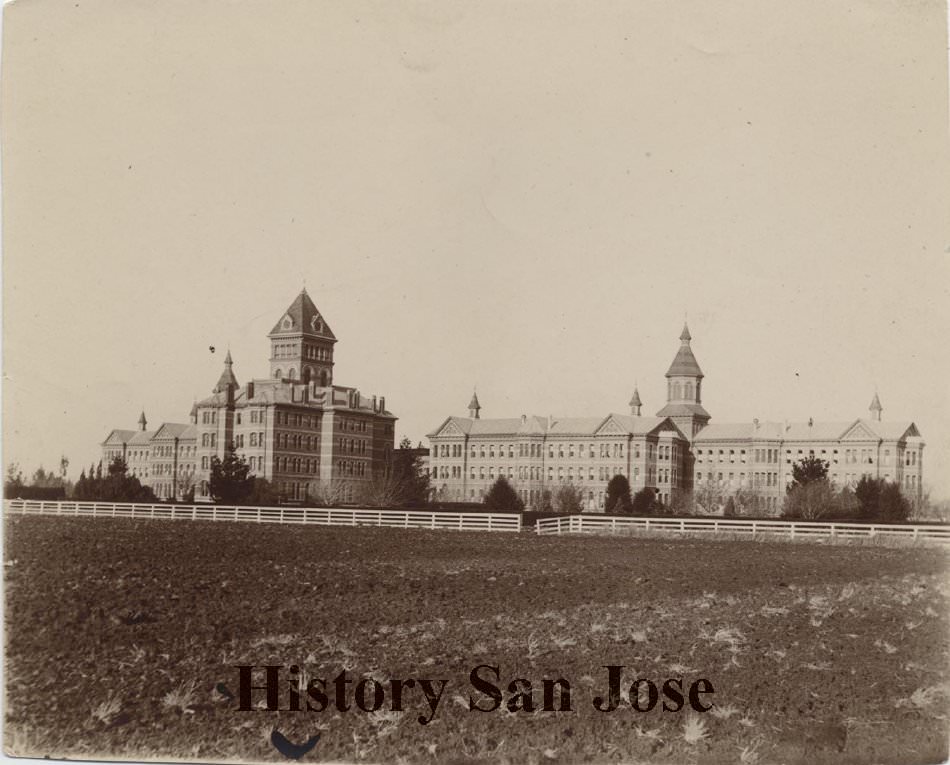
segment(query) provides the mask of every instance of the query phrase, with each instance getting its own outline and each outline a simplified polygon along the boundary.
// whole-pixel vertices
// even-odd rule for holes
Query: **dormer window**
[[[293,327],[293,319],[288,315],[283,318],[281,325],[282,330],[291,330]]]

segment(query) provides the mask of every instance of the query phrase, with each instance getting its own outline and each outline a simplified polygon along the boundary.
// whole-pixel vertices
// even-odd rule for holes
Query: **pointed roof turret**
[[[304,288],[288,308],[285,313],[270,332],[269,337],[277,335],[293,335],[302,334],[336,341],[335,335],[327,324]]]
[[[479,419],[479,412],[481,408],[480,404],[477,397],[477,393],[473,389],[473,395],[469,404],[470,417],[474,419]]]
[[[871,412],[872,419],[879,421],[881,420],[881,414],[883,410],[877,391],[875,393],[868,410]]]
[[[689,376],[702,378],[703,374],[693,353],[690,346],[691,336],[686,322],[680,336],[681,345],[665,377],[679,376]]]
[[[145,431],[147,426],[147,422],[145,414],[143,409],[140,415],[138,422],[140,431]]]
[[[635,416],[640,416],[642,403],[639,394],[637,385],[635,385],[635,389],[632,397],[629,403],[631,410],[631,414]]]
[[[212,392],[216,393],[225,391],[231,386],[235,391],[239,386],[238,382],[232,370],[233,361],[229,349],[224,362],[225,368]]]

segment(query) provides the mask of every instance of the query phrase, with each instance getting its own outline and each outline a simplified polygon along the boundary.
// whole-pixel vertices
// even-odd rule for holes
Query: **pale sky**
[[[886,419],[915,421],[927,443],[923,470],[937,497],[950,497],[950,362],[950,154],[948,132],[946,11],[940,2],[579,2],[326,2],[21,0],[5,7],[3,35],[3,461],[18,461],[26,474],[69,456],[72,477],[100,455],[99,444],[113,427],[133,428],[143,406],[152,428],[164,421],[186,422],[193,399],[210,394],[229,346],[239,381],[268,375],[268,332],[304,284],[337,336],[335,382],[385,396],[403,434],[417,442],[449,415],[463,415],[475,384],[486,416],[592,416],[625,411],[636,381],[648,415],[664,405],[666,373],[687,313],[712,421],[857,419],[878,390]]]

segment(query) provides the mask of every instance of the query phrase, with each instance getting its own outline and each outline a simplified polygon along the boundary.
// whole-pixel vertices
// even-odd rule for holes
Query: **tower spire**
[[[147,427],[147,422],[145,413],[143,408],[138,421],[140,431],[145,431]]]
[[[473,395],[469,404],[469,414],[470,418],[475,419],[480,419],[480,414],[479,414],[481,407],[477,397],[477,393],[473,388]]]
[[[871,415],[871,419],[877,421],[881,421],[883,408],[880,401],[877,391],[875,391],[874,396],[870,405],[869,410]]]
[[[638,390],[638,386],[635,382],[635,387],[633,395],[629,403],[631,410],[631,414],[635,416],[641,416],[641,408],[642,404]]]

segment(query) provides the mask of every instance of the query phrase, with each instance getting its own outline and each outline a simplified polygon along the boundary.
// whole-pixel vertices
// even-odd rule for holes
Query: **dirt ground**
[[[270,739],[275,728],[294,743],[322,736],[301,761],[338,760],[376,762],[567,762],[920,763],[946,760],[950,695],[947,554],[944,550],[729,541],[572,537],[220,523],[17,517],[6,519],[4,560],[6,611],[6,750],[15,754],[143,759],[284,761]],[[684,690],[700,678],[714,687],[709,711],[663,709],[664,695],[649,712],[633,709],[625,689],[639,677],[656,685],[677,678]],[[281,665],[280,711],[267,711],[264,690],[253,691],[253,710],[239,711],[239,665]],[[405,693],[403,712],[390,710],[393,677],[444,681],[432,722],[422,726],[417,718],[429,708],[418,685]],[[305,710],[311,679],[331,681],[345,670],[350,709]],[[502,704],[490,713],[470,710],[472,700],[490,707],[490,699],[470,684],[470,671],[478,665],[498,666]],[[606,690],[607,665],[623,665],[624,693],[616,711],[600,712],[591,703]],[[571,710],[543,711],[543,679],[566,679],[571,687]],[[360,679],[385,693],[379,711],[363,712],[351,698]],[[525,684],[507,685],[518,677],[531,681],[535,710],[526,711]],[[292,687],[303,689],[301,711],[290,711]],[[648,707],[648,687],[642,682],[635,703]],[[296,687],[288,667],[299,665]]]

